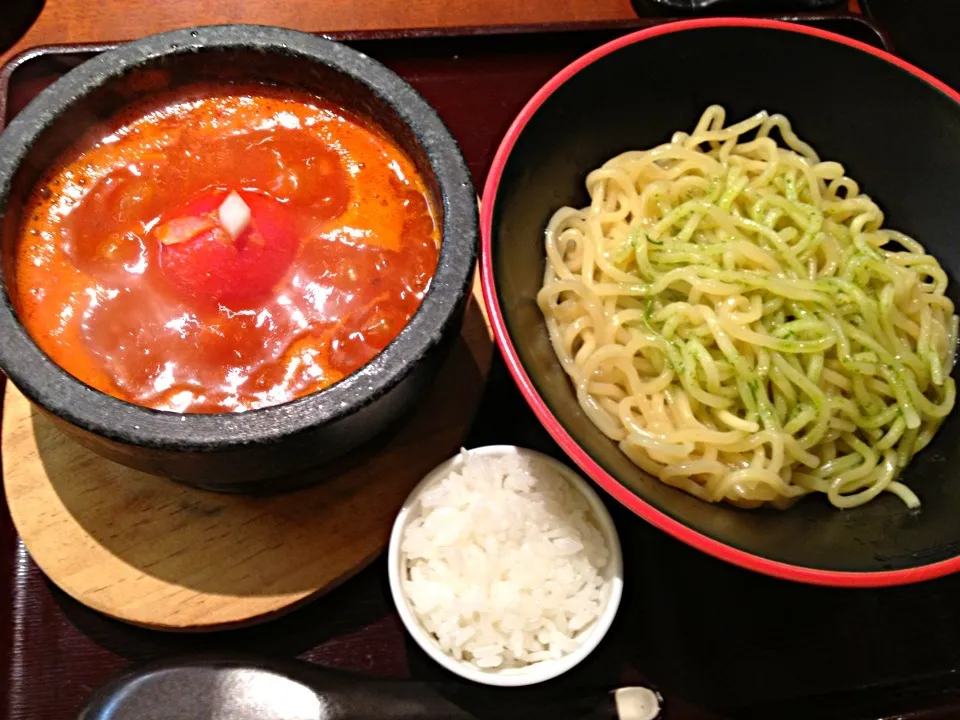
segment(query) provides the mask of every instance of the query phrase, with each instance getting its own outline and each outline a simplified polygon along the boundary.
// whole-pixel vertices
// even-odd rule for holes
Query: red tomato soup
[[[230,412],[279,404],[324,388],[365,365],[395,337],[415,313],[436,269],[440,245],[438,224],[426,188],[412,161],[374,124],[309,94],[269,87],[198,87],[130,109],[69,152],[34,189],[24,211],[17,254],[15,304],[22,322],[40,347],[61,367],[92,387],[138,405],[181,412]]]

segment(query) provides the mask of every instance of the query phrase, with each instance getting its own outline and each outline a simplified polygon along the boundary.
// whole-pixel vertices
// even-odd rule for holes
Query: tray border
[[[593,21],[489,26],[465,26],[387,30],[316,32],[310,33],[328,39],[344,43],[358,42],[430,40],[464,37],[476,38],[485,37],[615,31],[627,33],[673,22],[682,22],[683,18],[667,16],[638,18],[634,20]],[[90,43],[65,43],[43,44],[27,48],[9,58],[0,69],[0,132],[5,128],[11,82],[15,73],[23,66],[40,57],[90,53],[91,56],[117,48],[123,41]],[[765,16],[764,19],[801,24],[836,21],[855,22],[876,35],[882,49],[895,55],[895,50],[887,31],[865,15],[846,11],[832,12],[799,12]]]

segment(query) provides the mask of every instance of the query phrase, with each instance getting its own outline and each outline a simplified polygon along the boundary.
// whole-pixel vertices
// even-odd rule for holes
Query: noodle
[[[558,209],[546,226],[546,272],[538,300],[556,354],[573,382],[582,411],[642,470],[703,500],[752,507],[769,504],[782,509],[808,493],[822,493],[839,509],[859,506],[888,491],[915,508],[920,499],[896,477],[931,437],[955,404],[955,384],[951,374],[959,329],[953,304],[945,295],[947,275],[914,239],[883,227],[883,212],[835,162],[821,161],[811,147],[797,138],[785,116],[762,113],[726,128],[723,107],[708,107],[691,135],[677,132],[668,143],[646,151],[624,152],[587,176],[590,207]]]

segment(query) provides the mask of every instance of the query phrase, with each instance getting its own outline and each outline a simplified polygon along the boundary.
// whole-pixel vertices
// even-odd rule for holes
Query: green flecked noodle
[[[956,388],[951,374],[959,329],[953,304],[945,295],[947,276],[937,261],[910,237],[883,227],[884,214],[835,161],[824,161],[794,134],[785,116],[761,113],[725,128],[725,110],[709,107],[691,134],[676,133],[669,143],[644,151],[624,152],[587,176],[590,207],[558,209],[545,229],[546,271],[538,299],[554,349],[572,381],[584,412],[635,464],[652,475],[705,501],[786,507],[803,495],[822,492],[839,509],[861,505],[888,491],[912,507],[920,506],[918,495],[896,479],[914,455],[927,445],[955,402]]]

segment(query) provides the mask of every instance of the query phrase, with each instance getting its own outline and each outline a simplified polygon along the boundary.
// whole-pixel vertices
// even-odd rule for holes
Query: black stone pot
[[[131,42],[87,61],[41,93],[0,135],[0,212],[3,276],[0,286],[0,367],[27,397],[59,422],[63,429],[86,447],[125,465],[203,488],[228,491],[260,492],[319,481],[323,471],[297,475],[300,471],[324,464],[378,435],[412,408],[436,374],[460,328],[474,270],[478,241],[477,204],[469,173],[456,142],[432,108],[415,91],[387,68],[344,45],[303,33],[268,27],[232,25],[174,31]],[[149,93],[199,81],[256,81],[305,89],[377,121],[413,159],[426,181],[442,214],[442,245],[437,272],[420,308],[403,331],[371,362],[332,387],[289,403],[246,412],[201,415],[156,411],[124,402],[86,386],[52,362],[29,337],[12,307],[8,290],[14,278],[13,253],[22,203],[42,171],[89,127]]]

